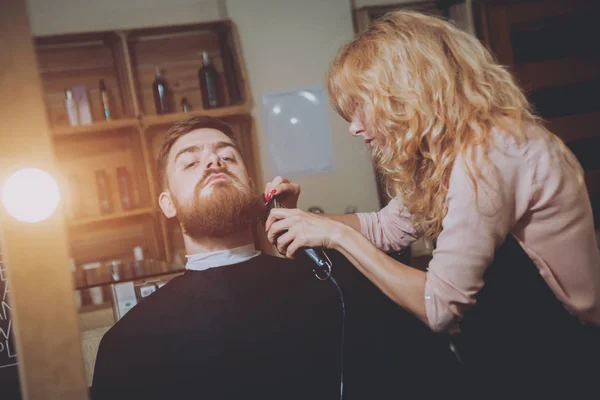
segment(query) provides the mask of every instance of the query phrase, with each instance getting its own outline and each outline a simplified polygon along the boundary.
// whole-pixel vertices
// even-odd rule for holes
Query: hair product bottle
[[[106,121],[110,121],[112,119],[111,114],[108,93],[103,79],[102,78],[99,82],[99,87],[101,98],[103,109],[103,113]]]
[[[117,179],[121,202],[121,206],[124,211],[134,209],[131,182],[129,173],[126,167],[122,166],[117,168]]]
[[[75,126],[79,124],[78,110],[76,102],[74,98],[73,93],[71,89],[65,89],[65,106],[67,113],[69,121],[70,126]]]
[[[159,66],[155,66],[156,78],[153,84],[153,89],[154,101],[157,114],[164,114],[169,112],[169,90],[167,84],[162,75],[158,67]]]
[[[132,269],[134,277],[139,277],[144,275],[145,271],[145,265],[143,250],[142,246],[136,246],[133,250],[134,259],[132,263]]]
[[[95,173],[99,204],[101,213],[103,214],[107,214],[112,212],[111,196],[110,193],[108,181],[108,176],[104,170],[97,170]]]
[[[84,217],[84,209],[81,194],[81,190],[78,176],[74,174],[71,174],[68,179],[70,206],[70,215],[72,219],[78,219]]]
[[[183,97],[181,101],[181,108],[182,112],[186,113],[190,111],[191,108],[186,97]]]
[[[199,70],[198,74],[203,103],[203,107],[206,109],[215,108],[220,106],[220,96],[218,84],[218,74],[215,68],[212,64],[206,51],[202,51],[203,65]]]

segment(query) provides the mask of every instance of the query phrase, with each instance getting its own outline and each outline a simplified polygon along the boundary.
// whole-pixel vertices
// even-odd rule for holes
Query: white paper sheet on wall
[[[263,116],[267,137],[269,157],[273,176],[278,175],[291,178],[333,171],[335,167],[330,129],[327,113],[327,104],[325,95],[322,87],[310,87],[281,92],[263,94],[262,99]]]

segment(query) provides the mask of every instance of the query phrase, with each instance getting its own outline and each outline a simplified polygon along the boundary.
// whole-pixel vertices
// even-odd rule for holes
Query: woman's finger
[[[268,192],[269,194],[272,189],[271,188],[271,182],[267,182],[265,185],[264,193],[263,194],[265,201],[268,201]]]
[[[289,217],[293,215],[293,209],[276,208],[272,208],[274,209],[271,209],[269,214],[265,223],[265,231],[269,231],[271,227],[271,226],[275,221]]]
[[[277,187],[283,183],[289,183],[289,180],[280,176],[276,176],[272,181],[268,182],[265,186],[265,193],[264,193],[266,201],[270,200],[270,196],[272,196],[275,194]]]
[[[277,238],[277,242],[276,246],[279,253],[285,256],[288,246],[293,242],[294,238],[294,234],[288,231],[287,231]]]
[[[300,193],[300,185],[289,182],[283,182],[278,185],[274,187],[273,191],[275,191],[275,192],[271,194],[275,196],[283,194],[285,197],[289,196],[293,196],[298,197]]]
[[[294,255],[301,247],[305,247],[300,243],[299,239],[295,234],[294,236],[294,240],[290,243],[287,245],[285,255],[287,258],[294,259]]]
[[[278,178],[280,178],[281,177],[277,177],[272,180],[266,183],[265,188],[264,194],[267,201],[269,200],[269,195],[274,189],[278,183]]]
[[[278,220],[273,223],[270,228],[267,232],[267,238],[270,243],[274,244],[277,238],[286,231],[290,229],[293,223],[290,219],[281,219],[283,220]]]

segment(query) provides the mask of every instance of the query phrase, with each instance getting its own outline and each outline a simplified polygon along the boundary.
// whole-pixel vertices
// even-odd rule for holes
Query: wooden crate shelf
[[[127,219],[146,215],[150,216],[154,216],[156,211],[153,207],[148,207],[135,210],[114,213],[100,216],[69,221],[68,226],[72,228],[79,227],[94,225],[102,223],[110,222],[119,221]]]
[[[139,120],[136,118],[128,118],[124,119],[102,122],[97,122],[89,125],[69,126],[57,127],[52,130],[53,136],[57,137],[79,135],[87,135],[102,132],[106,132],[115,131],[127,128],[137,128],[139,124]]]
[[[174,122],[182,120],[191,116],[207,116],[219,118],[231,117],[247,113],[250,111],[246,105],[238,105],[236,106],[231,106],[205,110],[206,109],[195,110],[185,113],[173,113],[158,115],[146,115],[141,118],[142,124],[146,127],[150,127],[173,124]]]
[[[243,59],[234,25],[226,20],[207,23],[37,37],[35,43],[45,102],[51,127],[56,159],[65,185],[65,213],[72,256],[78,268],[84,263],[117,259],[131,261],[134,246],[143,246],[146,258],[167,262],[172,262],[174,246],[181,250],[182,243],[170,232],[174,222],[168,224],[157,205],[158,190],[155,180],[156,151],[170,124],[189,117],[203,115],[221,118],[231,123],[253,178],[256,170],[251,137],[251,103]],[[203,65],[201,51],[206,51],[218,73],[218,82],[222,102],[219,108],[204,109],[197,70]],[[92,114],[92,124],[70,126],[65,109],[64,90],[75,86],[85,86]],[[171,93],[174,106],[171,113],[157,115],[153,104],[152,87],[155,65],[160,66]],[[100,212],[95,174],[99,169],[106,172],[113,212],[105,215]],[[121,202],[116,171],[117,167],[125,167],[131,179],[131,194],[134,209],[125,209]],[[111,120],[104,118],[99,88],[99,80],[104,80],[110,98]],[[185,114],[178,105],[185,96],[191,109]]]

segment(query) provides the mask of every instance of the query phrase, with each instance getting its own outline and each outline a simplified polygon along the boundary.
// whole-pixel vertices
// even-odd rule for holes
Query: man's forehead
[[[224,142],[233,144],[233,141],[224,133],[216,129],[210,128],[202,128],[200,129],[196,129],[181,137],[174,143],[173,150],[184,148],[190,145],[207,146],[221,142]]]
[[[216,129],[208,128],[200,128],[192,131],[176,140],[170,151],[169,157],[172,161],[175,156],[180,150],[193,146],[201,148],[208,147],[213,147],[223,143],[231,144],[234,148],[238,149],[233,141],[224,133]]]

